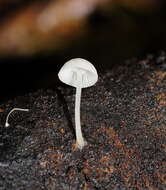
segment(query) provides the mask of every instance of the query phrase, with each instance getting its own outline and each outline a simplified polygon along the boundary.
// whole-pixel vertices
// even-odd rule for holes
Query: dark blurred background
[[[0,102],[12,97],[41,88],[46,88],[55,86],[60,83],[57,78],[57,73],[61,66],[68,60],[72,58],[79,57],[87,59],[93,63],[97,67],[98,71],[110,70],[113,65],[124,64],[125,60],[135,57],[142,57],[147,54],[151,53],[155,53],[166,49],[166,4],[164,0],[73,0],[31,0],[27,1],[23,0],[0,0],[0,75],[1,87]]]

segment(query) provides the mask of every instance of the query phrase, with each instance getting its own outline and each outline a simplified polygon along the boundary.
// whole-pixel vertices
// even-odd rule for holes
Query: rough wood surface
[[[59,190],[69,189],[76,190],[91,190],[95,189],[122,190],[166,190],[166,90],[166,55],[163,53],[157,57],[150,55],[146,59],[142,60],[133,59],[120,66],[116,66],[110,71],[100,74],[99,80],[96,86],[82,90],[82,96],[81,113],[83,134],[88,144],[81,152],[75,149],[74,145],[75,141],[73,130],[72,118],[74,120],[74,99],[75,89],[65,86],[47,90],[40,90],[33,93],[18,97],[0,105],[1,110],[0,115],[0,189],[3,190],[50,190],[54,189]],[[10,118],[10,128],[4,128],[5,118],[9,110],[16,106],[24,108],[30,108],[30,113],[14,113],[13,118]]]

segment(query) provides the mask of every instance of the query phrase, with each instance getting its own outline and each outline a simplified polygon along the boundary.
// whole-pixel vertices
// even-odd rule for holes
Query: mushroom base
[[[83,143],[80,143],[76,142],[76,148],[82,150],[84,147],[85,146],[88,144],[87,141],[84,140]]]

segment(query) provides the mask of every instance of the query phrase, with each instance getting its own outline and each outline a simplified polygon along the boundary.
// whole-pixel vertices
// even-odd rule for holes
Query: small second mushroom
[[[58,74],[59,79],[64,83],[74,87],[76,88],[75,108],[75,123],[76,139],[76,143],[78,148],[81,149],[88,143],[84,140],[81,129],[80,114],[80,110],[81,92],[82,88],[90,87],[96,83],[98,79],[98,75],[96,70],[94,66],[88,61],[84,59],[80,58],[75,58],[65,63],[63,67],[61,69]]]
[[[6,118],[5,127],[9,127],[10,125],[8,121],[9,119],[10,114],[15,111],[24,111],[28,112],[29,110],[29,109],[15,108],[13,108],[8,114]]]

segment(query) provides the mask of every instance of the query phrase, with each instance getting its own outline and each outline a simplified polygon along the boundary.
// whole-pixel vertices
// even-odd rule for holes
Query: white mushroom
[[[5,127],[9,127],[10,125],[8,122],[9,117],[12,112],[15,111],[29,111],[29,109],[25,109],[17,108],[13,108],[8,114],[6,118]]]
[[[98,75],[96,70],[94,66],[88,61],[84,59],[79,58],[75,58],[65,63],[63,67],[61,69],[58,74],[59,79],[64,83],[74,87],[76,88],[75,108],[75,121],[76,141],[77,147],[81,149],[87,144],[82,135],[80,120],[80,109],[81,89],[83,88],[90,87],[96,83],[98,79]]]

